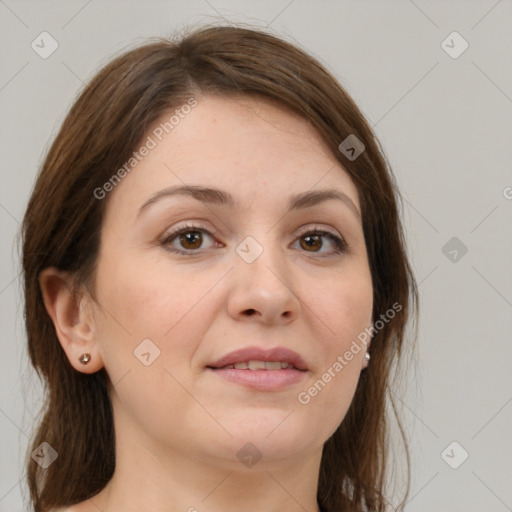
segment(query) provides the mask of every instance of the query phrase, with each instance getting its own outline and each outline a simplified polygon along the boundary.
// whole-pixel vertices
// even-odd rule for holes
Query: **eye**
[[[301,235],[297,241],[306,252],[318,253],[322,254],[322,257],[328,257],[345,252],[347,248],[346,242],[340,237],[328,231],[319,229],[314,229]],[[331,245],[332,249],[325,251],[321,251],[324,247],[325,244],[324,240],[328,241],[327,245]]]
[[[165,235],[163,239],[160,243],[166,250],[183,255],[192,255],[194,252],[200,255],[199,249],[204,249],[203,244],[206,239],[210,238],[213,242],[209,247],[223,247],[224,245],[214,240],[212,233],[206,229],[195,225],[185,225]],[[340,237],[328,231],[316,228],[302,233],[294,244],[299,243],[301,248],[305,251],[315,254],[319,254],[323,257],[331,257],[342,253],[346,251],[348,247],[345,241]],[[331,249],[323,250],[327,242],[327,247],[331,246]]]
[[[191,252],[200,252],[196,250],[205,247],[202,247],[205,238],[209,238],[213,240],[212,234],[207,230],[201,227],[192,225],[187,225],[173,231],[165,236],[161,243],[167,250],[182,254],[188,254]],[[216,241],[215,244],[219,245]]]

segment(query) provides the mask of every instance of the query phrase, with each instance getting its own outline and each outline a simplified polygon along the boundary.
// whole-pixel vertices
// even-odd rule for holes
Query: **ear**
[[[100,370],[103,366],[101,355],[97,343],[91,305],[93,300],[89,295],[84,293],[78,296],[73,292],[71,277],[69,273],[51,267],[43,270],[38,277],[46,309],[53,322],[58,339],[72,366],[77,370],[83,373],[93,373]],[[79,357],[85,353],[91,354],[91,358],[88,364],[80,364]]]

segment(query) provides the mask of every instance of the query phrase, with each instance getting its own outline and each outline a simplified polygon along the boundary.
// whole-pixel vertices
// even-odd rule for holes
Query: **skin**
[[[196,96],[198,104],[108,195],[93,297],[86,293],[76,300],[69,291],[69,276],[54,268],[44,269],[40,281],[46,305],[70,364],[78,371],[91,374],[105,367],[109,377],[116,432],[116,471],[111,481],[96,497],[69,508],[72,512],[159,511],[236,511],[242,503],[245,511],[318,511],[316,496],[322,446],[341,423],[353,398],[361,371],[365,366],[365,346],[306,406],[298,401],[298,395],[312,386],[372,321],[372,284],[360,215],[357,187],[308,122],[267,100],[236,97]],[[249,346],[290,348],[301,355],[309,367],[301,382],[278,391],[255,391],[225,380],[204,366],[236,349]],[[219,188],[233,195],[240,208],[208,204],[183,195],[159,199],[137,216],[138,208],[156,193],[170,186],[187,184]],[[357,212],[341,201],[329,200],[297,211],[287,211],[288,196],[331,187],[349,196]],[[195,225],[214,234],[202,233],[202,245],[180,243],[179,237],[162,245],[163,236],[184,225]],[[335,244],[323,236],[309,247],[303,239],[315,229],[323,229],[343,238],[349,246],[345,252],[334,254]],[[160,356],[146,367],[133,354],[143,339],[150,339],[160,349]],[[250,265],[234,250],[249,235],[263,248],[263,253]],[[242,463],[236,453],[250,441],[263,457],[250,468]],[[81,365],[78,358],[86,351],[93,357],[88,365]],[[166,247],[188,250],[188,255],[173,254]]]

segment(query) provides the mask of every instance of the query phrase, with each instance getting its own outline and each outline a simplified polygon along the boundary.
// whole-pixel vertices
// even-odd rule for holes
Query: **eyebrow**
[[[175,186],[164,189],[156,193],[143,204],[138,211],[137,218],[149,207],[165,197],[170,197],[178,195],[188,196],[204,203],[215,205],[228,207],[234,209],[240,209],[240,203],[234,199],[232,195],[225,191],[219,189],[194,185],[186,185],[182,186]],[[329,200],[337,200],[345,204],[361,221],[361,215],[354,203],[348,196],[339,190],[330,188],[321,190],[303,192],[290,197],[288,203],[288,211],[308,208]]]

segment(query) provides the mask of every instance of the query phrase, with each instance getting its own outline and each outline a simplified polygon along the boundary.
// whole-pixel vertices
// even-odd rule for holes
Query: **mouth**
[[[307,366],[301,356],[294,352],[284,348],[278,348],[271,350],[265,350],[254,347],[235,351],[206,366],[206,369],[216,374],[229,382],[237,384],[252,389],[262,391],[277,391],[300,382],[308,372]]]
[[[250,361],[239,362],[221,367],[211,367],[209,368],[220,370],[226,369],[249,370],[253,371],[258,370],[274,371],[286,369],[292,369],[299,370],[293,364],[286,361],[268,361],[248,360]]]

